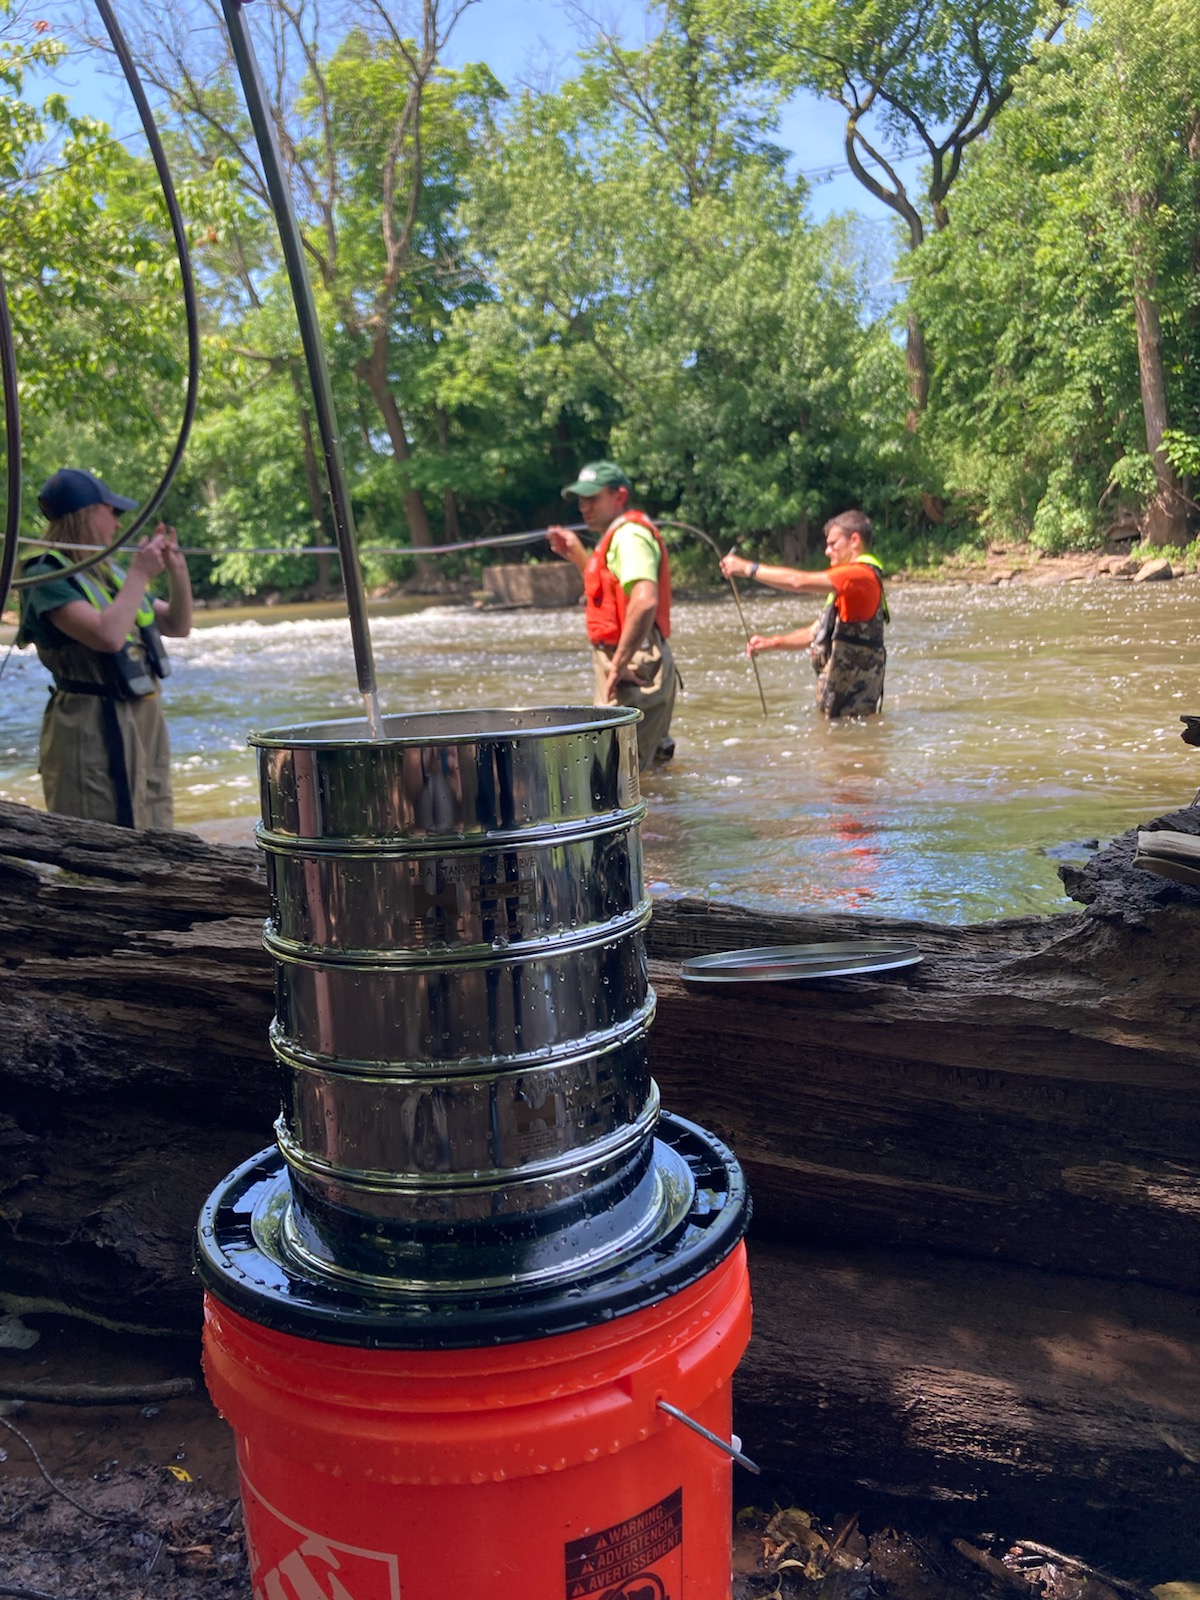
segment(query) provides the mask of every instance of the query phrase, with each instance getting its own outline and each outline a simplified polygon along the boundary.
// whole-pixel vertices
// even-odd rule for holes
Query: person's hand
[[[645,682],[630,665],[618,666],[614,664],[610,668],[605,685],[606,703],[615,703],[617,687],[624,682],[645,686]]]
[[[772,641],[770,637],[755,634],[751,636],[747,642],[746,651],[747,656],[752,658],[757,654],[772,648]]]
[[[163,542],[162,547],[165,567],[171,577],[179,577],[185,575],[187,571],[186,559],[179,547],[176,528],[160,522],[155,529],[155,538],[162,537]]]
[[[579,559],[584,554],[584,549],[577,535],[571,529],[557,525],[547,528],[548,540],[554,553],[577,564]]]
[[[720,559],[720,571],[725,578],[748,577],[752,563],[746,559],[731,552]]]
[[[154,535],[140,541],[130,563],[130,572],[139,574],[147,583],[162,572],[166,564],[165,548],[167,542],[161,524]]]

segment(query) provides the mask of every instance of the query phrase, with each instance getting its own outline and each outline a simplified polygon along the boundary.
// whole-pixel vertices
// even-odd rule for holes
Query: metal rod
[[[200,342],[198,304],[185,227],[162,142],[130,51],[108,0],[96,0],[96,5],[118,59],[138,111],[156,169],[171,225],[180,267],[188,344],[188,374],[184,409],[174,449],[157,487],[134,515],[132,522],[114,541],[102,547],[88,546],[92,554],[68,568],[60,568],[15,579],[11,587],[18,591],[85,571],[110,558],[117,550],[130,543],[155,514],[167,494],[180,465],[192,427],[198,396]]]
[[[747,644],[747,655],[753,668],[762,708],[764,716],[769,715],[760,674],[755,656],[749,649],[751,635],[735,580],[731,576],[728,580],[743,628]]]
[[[705,540],[720,560],[722,556],[720,548],[715,540],[706,531],[688,523],[667,519],[661,519],[660,526],[680,528],[693,533]],[[748,647],[751,635],[734,578],[728,577],[728,581],[743,628]],[[769,715],[761,678],[755,657],[748,652],[748,657],[753,669],[764,716]]]
[[[364,699],[371,737],[383,736],[365,595],[353,515],[331,385],[312,290],[304,258],[304,247],[265,92],[242,7],[248,0],[222,0],[222,6],[256,139],[290,281],[321,436],[353,646],[358,685]]]
[[[18,384],[13,333],[4,278],[0,271],[0,368],[4,401],[7,478],[6,511],[3,549],[0,555],[0,613],[7,599],[17,558],[22,489],[21,443]]]
[[[658,1408],[716,1446],[740,1465],[755,1475],[761,1475],[761,1468],[732,1444],[697,1422],[681,1410],[659,1398],[657,1402]]]

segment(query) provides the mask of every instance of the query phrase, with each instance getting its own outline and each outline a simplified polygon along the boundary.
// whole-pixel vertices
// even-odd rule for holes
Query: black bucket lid
[[[749,1224],[750,1200],[742,1171],[731,1151],[710,1132],[684,1119],[664,1112],[655,1135],[688,1165],[695,1186],[691,1208],[678,1224],[631,1259],[541,1287],[506,1288],[464,1298],[446,1294],[392,1292],[304,1272],[279,1248],[280,1223],[290,1194],[288,1171],[276,1147],[261,1152],[231,1173],[211,1194],[198,1221],[195,1264],[206,1290],[234,1312],[275,1331],[330,1344],[389,1349],[459,1349],[518,1342],[576,1331],[653,1306],[704,1277],[734,1250]]]

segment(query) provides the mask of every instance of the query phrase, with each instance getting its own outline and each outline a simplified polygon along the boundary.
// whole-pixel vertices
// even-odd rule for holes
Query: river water
[[[731,599],[677,605],[674,642],[685,686],[675,715],[676,760],[644,778],[646,866],[655,889],[781,910],[837,909],[956,922],[1069,908],[1055,869],[1126,828],[1189,802],[1200,783],[1200,753],[1180,743],[1180,714],[1200,712],[1200,581],[1139,585],[1100,581],[1056,586],[893,586],[886,711],[868,722],[825,723],[812,708],[812,673],[805,656],[778,653],[759,660],[770,715],[764,719]],[[248,730],[360,713],[345,615],[332,607],[204,613],[190,640],[171,643],[174,673],[166,687],[174,756],[177,825],[248,842],[258,802]],[[592,688],[579,611],[499,612],[410,604],[373,607],[372,629],[383,710],[387,711],[587,703]],[[48,678],[31,652],[14,652],[0,681],[0,797],[41,805],[35,747]],[[776,633],[811,621],[812,607],[758,593],[745,596],[752,628]]]

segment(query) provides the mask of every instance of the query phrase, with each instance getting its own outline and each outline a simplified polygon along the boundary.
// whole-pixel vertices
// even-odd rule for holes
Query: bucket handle
[[[755,1475],[761,1475],[761,1468],[740,1451],[740,1439],[733,1443],[727,1442],[679,1409],[660,1398],[656,1402],[657,1408],[683,1424],[714,1445],[740,1465]]]

